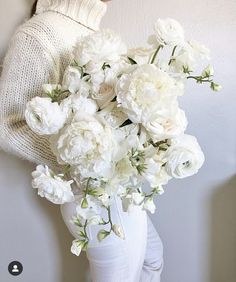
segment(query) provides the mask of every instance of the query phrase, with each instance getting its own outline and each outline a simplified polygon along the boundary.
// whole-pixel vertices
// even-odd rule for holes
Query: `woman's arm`
[[[42,46],[31,36],[23,32],[18,32],[11,41],[10,45],[3,64],[3,69],[0,81],[0,147],[4,150],[35,163],[44,163],[52,167],[57,167],[56,159],[51,151],[48,139],[37,135],[30,130],[25,121],[24,115],[26,104],[32,97],[41,95],[42,91],[42,85],[53,80],[53,59],[44,51]]]

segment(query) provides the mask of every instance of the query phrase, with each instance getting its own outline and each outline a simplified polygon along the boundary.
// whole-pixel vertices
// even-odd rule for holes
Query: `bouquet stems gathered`
[[[36,134],[48,136],[52,150],[58,161],[58,168],[49,168],[46,164],[38,165],[33,174],[32,187],[38,189],[38,194],[55,204],[76,202],[76,210],[71,222],[78,227],[78,237],[72,243],[71,252],[77,255],[89,245],[87,227],[91,225],[102,225],[97,235],[100,242],[112,233],[125,240],[124,230],[112,220],[111,207],[114,196],[121,198],[123,211],[130,213],[137,207],[155,213],[154,197],[163,193],[164,187],[171,178],[182,178],[190,176],[198,172],[204,162],[204,155],[195,137],[185,133],[187,126],[187,119],[185,113],[179,106],[179,97],[183,96],[187,81],[192,80],[200,84],[208,84],[213,91],[219,91],[222,87],[213,80],[214,69],[209,64],[210,50],[198,42],[185,40],[184,30],[178,22],[172,19],[159,19],[154,26],[154,32],[148,39],[148,47],[128,49],[119,36],[110,30],[102,30],[83,37],[73,49],[73,61],[65,70],[63,80],[57,85],[46,84],[42,86],[42,96],[34,98],[27,103],[25,114],[27,124]],[[143,192],[142,187],[145,181],[151,186],[150,193]],[[107,220],[100,215],[103,209],[107,210]]]

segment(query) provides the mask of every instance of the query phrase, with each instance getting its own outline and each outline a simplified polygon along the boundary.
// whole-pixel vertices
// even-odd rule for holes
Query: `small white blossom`
[[[150,213],[154,214],[156,209],[156,206],[155,205],[152,197],[148,197],[148,198],[145,202],[143,206],[143,209],[148,210]]]
[[[73,240],[71,248],[71,253],[77,256],[79,256],[82,250],[82,248],[83,244],[80,240],[77,239]]]

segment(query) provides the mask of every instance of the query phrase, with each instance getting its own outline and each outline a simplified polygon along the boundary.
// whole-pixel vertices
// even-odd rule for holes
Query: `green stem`
[[[113,223],[112,225],[111,213],[110,206],[107,208],[108,214],[108,221],[110,224],[110,231],[109,232],[113,231],[112,230],[112,227]]]
[[[187,79],[193,79],[197,81],[198,82],[202,82],[200,83],[205,82],[203,83],[207,82],[205,83],[209,82],[209,83],[213,82],[213,80],[207,79],[207,80],[202,78],[201,76],[188,76]]]
[[[85,198],[88,193],[89,185],[89,184],[92,178],[90,176],[87,181],[85,193]]]
[[[84,230],[84,233],[87,239],[89,239],[86,229],[87,228],[88,220],[86,220],[85,223],[83,230]]]
[[[172,63],[173,59],[173,57],[175,53],[177,46],[177,44],[173,49],[171,56],[171,60],[170,58],[168,65],[170,65]]]
[[[151,64],[153,64],[154,63],[158,53],[159,53],[160,49],[163,48],[163,45],[159,45],[154,54],[150,63]]]

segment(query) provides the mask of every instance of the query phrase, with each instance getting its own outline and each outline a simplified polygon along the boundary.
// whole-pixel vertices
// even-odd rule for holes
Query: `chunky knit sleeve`
[[[4,150],[14,154],[22,158],[38,164],[43,163],[53,167],[57,166],[55,158],[51,151],[48,139],[37,135],[30,130],[25,121],[24,114],[26,103],[35,96],[40,96],[42,92],[42,84],[52,82],[53,78],[53,61],[36,39],[29,35],[23,32],[18,32],[12,39],[7,53],[3,63],[3,69],[0,80],[0,147]]]

